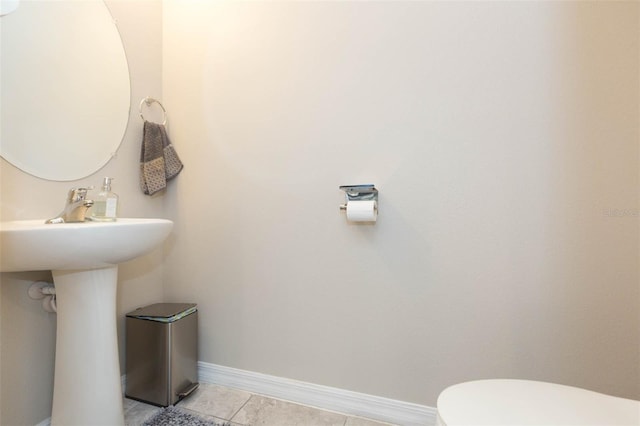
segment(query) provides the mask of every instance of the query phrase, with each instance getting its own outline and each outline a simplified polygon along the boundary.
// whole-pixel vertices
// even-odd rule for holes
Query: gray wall
[[[138,115],[138,104],[145,95],[161,98],[162,34],[162,5],[160,1],[107,1],[107,5],[118,22],[129,63],[132,88],[132,100],[129,124],[122,144],[117,154],[103,169],[85,179],[72,182],[52,182],[36,178],[20,171],[2,159],[0,166],[0,213],[2,220],[49,218],[59,213],[63,206],[68,189],[75,185],[100,185],[103,176],[115,176],[114,189],[120,196],[120,214],[124,217],[164,217],[163,197],[151,198],[142,194],[138,187],[138,164],[143,124]],[[51,416],[56,316],[42,310],[39,302],[28,299],[27,290],[32,281],[40,279],[51,280],[50,272],[37,273],[0,273],[0,425],[33,425]],[[125,313],[136,307],[163,300],[162,249],[143,257],[121,265],[119,269],[118,307],[120,347],[122,355],[124,339],[123,327]],[[99,99],[94,106],[99,108]],[[24,31],[35,31],[33,27]]]
[[[163,95],[171,117],[171,137],[186,166],[166,207],[176,223],[175,242],[166,262],[165,294],[168,300],[198,301],[201,314],[201,361],[434,406],[443,387],[471,379],[505,377],[547,380],[627,397],[640,397],[638,258],[638,3],[628,2],[189,2],[170,0],[164,3]],[[348,224],[337,208],[343,199],[339,184],[375,183],[380,190],[380,217],[374,226]]]

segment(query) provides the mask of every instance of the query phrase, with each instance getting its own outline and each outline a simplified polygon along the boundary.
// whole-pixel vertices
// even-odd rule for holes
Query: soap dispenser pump
[[[102,189],[98,195],[94,199],[91,216],[91,220],[98,221],[116,221],[117,215],[118,195],[111,191],[111,181],[114,179],[110,177],[105,177],[103,181]]]

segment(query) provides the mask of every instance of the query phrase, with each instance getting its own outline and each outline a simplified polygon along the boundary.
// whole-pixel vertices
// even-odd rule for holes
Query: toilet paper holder
[[[339,189],[345,191],[346,200],[345,204],[340,205],[340,210],[346,210],[349,201],[367,201],[372,200],[378,202],[378,191],[373,184],[363,184],[361,185],[347,185],[339,186]]]

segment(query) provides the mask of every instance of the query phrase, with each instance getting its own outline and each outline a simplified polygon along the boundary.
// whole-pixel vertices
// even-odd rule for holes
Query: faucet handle
[[[72,188],[69,190],[68,197],[68,202],[76,202],[81,201],[85,199],[88,191],[93,189],[95,187],[91,186],[87,186],[89,187],[84,187]]]

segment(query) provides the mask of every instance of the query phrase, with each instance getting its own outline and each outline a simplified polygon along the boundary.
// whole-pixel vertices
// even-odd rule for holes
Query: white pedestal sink
[[[56,351],[52,425],[124,425],[116,324],[117,264],[147,253],[162,243],[171,231],[173,222],[162,219],[119,219],[110,223],[91,222],[54,224],[44,224],[44,220],[0,222],[0,272],[51,270],[56,288],[57,314]]]

